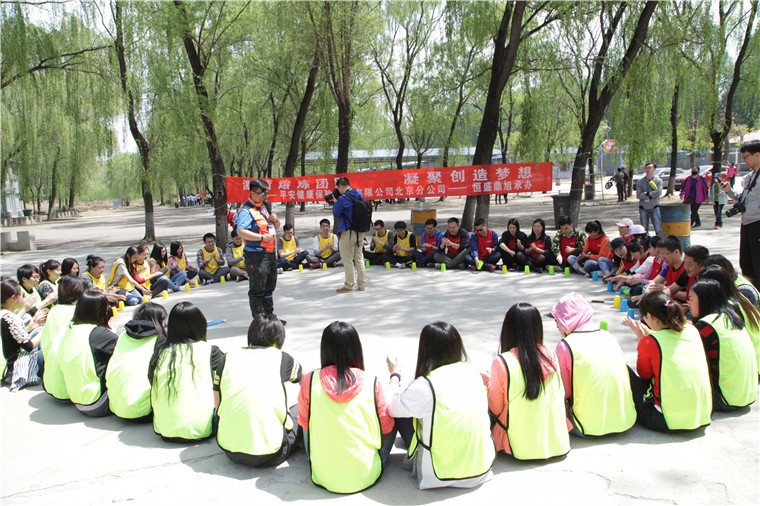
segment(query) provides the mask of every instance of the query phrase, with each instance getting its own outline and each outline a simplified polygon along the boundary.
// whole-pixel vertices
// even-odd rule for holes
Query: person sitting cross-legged
[[[365,259],[369,260],[371,265],[382,265],[386,260],[386,256],[393,242],[394,233],[386,229],[383,220],[376,220],[373,225],[375,231],[370,239],[369,250],[365,249],[364,254]]]
[[[435,262],[434,259],[435,254],[441,251],[441,242],[443,238],[443,233],[437,229],[437,220],[430,218],[425,221],[425,232],[422,237],[422,242],[419,250],[414,252],[414,257],[419,267],[434,267]]]
[[[220,281],[222,276],[227,276],[230,271],[229,267],[225,266],[225,260],[224,256],[216,245],[216,239],[215,235],[211,233],[203,235],[204,247],[200,248],[197,254],[197,262],[199,270],[199,276],[204,285]]]
[[[231,240],[227,245],[225,251],[225,258],[230,270],[230,278],[239,282],[243,280],[248,280],[247,270],[246,269],[244,255],[244,242],[235,229],[233,229],[231,233]]]
[[[441,243],[441,252],[434,254],[437,269],[444,264],[449,269],[459,267],[464,269],[467,263],[467,258],[469,255],[469,243],[470,239],[469,234],[466,230],[460,227],[459,221],[455,216],[447,220],[448,231],[445,233]]]
[[[559,218],[559,226],[560,230],[555,236],[552,242],[552,252],[557,260],[557,264],[563,269],[570,267],[569,258],[571,255],[578,256],[582,252],[586,242],[586,234],[582,231],[577,230],[573,225],[570,216],[563,216]]]
[[[341,258],[338,243],[338,237],[331,232],[331,222],[327,219],[323,219],[319,221],[320,229],[320,233],[314,238],[313,251],[314,255],[320,264],[326,264],[330,267],[336,267]]]
[[[416,236],[408,231],[405,221],[399,221],[394,224],[394,229],[395,233],[392,241],[391,251],[386,254],[386,261],[395,266],[402,269],[414,260],[413,254],[416,250]]]
[[[294,233],[294,226],[288,223],[283,226],[283,234],[277,238],[277,246],[279,258],[277,260],[277,267],[285,270],[298,269],[298,266],[306,262],[309,267],[313,269],[319,268],[320,265],[316,257],[310,255],[308,251],[301,248],[299,241]]]
[[[485,219],[479,216],[474,223],[475,232],[470,237],[470,254],[472,258],[472,262],[471,267],[475,270],[487,270],[493,272],[502,256],[498,246],[499,238],[496,232],[488,227]]]

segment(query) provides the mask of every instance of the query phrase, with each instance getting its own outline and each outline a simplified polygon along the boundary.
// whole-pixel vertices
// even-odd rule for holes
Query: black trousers
[[[760,220],[752,223],[741,226],[740,237],[739,263],[744,276],[751,280],[753,284],[756,288],[760,289]]]
[[[645,397],[652,381],[640,378],[629,366],[628,368],[630,381],[634,403],[637,414],[637,423],[641,424],[650,429],[661,432],[672,432],[668,427],[662,412],[657,409],[653,400]]]
[[[254,252],[244,251],[244,256],[247,272],[249,279],[249,303],[252,316],[265,313],[268,314],[273,314],[273,293],[276,287],[277,277],[276,256],[274,252]]]

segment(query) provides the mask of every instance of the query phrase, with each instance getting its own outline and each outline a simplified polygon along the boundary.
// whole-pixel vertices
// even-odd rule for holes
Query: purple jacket
[[[705,176],[699,175],[696,179],[690,176],[686,178],[680,193],[680,197],[685,204],[697,203],[700,204],[708,200],[708,186]],[[696,197],[693,203],[691,199],[691,190],[693,185],[696,185]]]

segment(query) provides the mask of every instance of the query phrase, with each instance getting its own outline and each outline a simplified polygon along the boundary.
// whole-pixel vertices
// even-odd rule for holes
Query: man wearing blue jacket
[[[342,177],[336,182],[336,188],[340,196],[335,202],[333,209],[333,214],[337,224],[337,233],[339,237],[339,250],[344,267],[345,275],[344,286],[336,290],[337,293],[345,293],[352,292],[356,282],[359,291],[364,291],[366,287],[366,276],[363,252],[363,239],[357,231],[351,230],[354,204],[349,195],[358,199],[363,198],[361,192],[350,187],[349,179]]]

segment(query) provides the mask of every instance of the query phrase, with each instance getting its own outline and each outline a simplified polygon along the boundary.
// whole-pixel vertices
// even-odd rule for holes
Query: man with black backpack
[[[339,250],[344,267],[345,275],[344,287],[336,289],[337,293],[345,293],[352,292],[356,281],[359,291],[364,291],[366,287],[366,275],[363,252],[363,234],[370,229],[372,222],[372,204],[364,200],[362,194],[358,190],[351,188],[347,178],[341,176],[336,183],[336,190],[339,195],[333,207],[333,214],[337,224],[337,233],[339,237]]]

